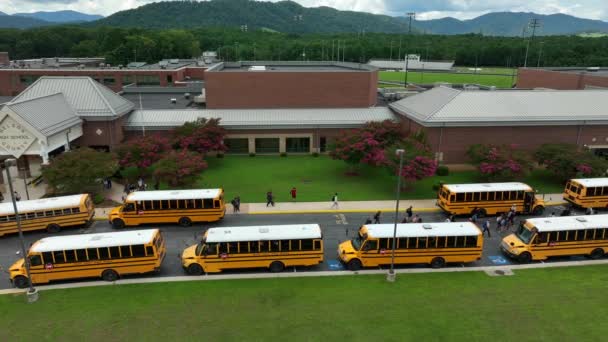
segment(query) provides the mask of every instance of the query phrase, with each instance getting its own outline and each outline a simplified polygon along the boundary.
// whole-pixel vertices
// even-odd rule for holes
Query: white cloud
[[[400,16],[407,12],[413,11],[417,13],[417,19],[424,20],[450,16],[462,19],[469,19],[485,13],[500,11],[535,12],[541,14],[563,13],[586,18],[608,20],[608,0],[460,0],[293,0],[304,6],[309,7],[327,6],[342,10],[361,11],[373,13]],[[70,9],[86,13],[108,15],[115,12],[136,7],[159,0],[0,0],[0,11],[8,13],[42,11],[53,11]],[[268,0],[276,2],[281,0]]]

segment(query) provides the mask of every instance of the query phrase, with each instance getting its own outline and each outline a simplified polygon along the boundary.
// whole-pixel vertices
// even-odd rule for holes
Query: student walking
[[[275,205],[273,197],[272,191],[268,191],[266,195],[267,203],[267,207],[271,205],[272,206],[274,207]]]
[[[372,223],[372,219],[369,217],[368,217],[365,222],[364,225],[367,225]]]
[[[14,197],[16,201],[20,201],[21,199],[21,198],[18,192],[16,191],[14,191]]]
[[[374,216],[374,224],[379,224],[380,222],[381,211],[378,211]]]
[[[241,201],[240,196],[238,196],[235,198],[236,206],[236,212],[240,212],[240,207]]]
[[[293,202],[297,201],[296,200],[297,195],[297,191],[296,187],[292,187],[291,191],[290,189],[290,194]]]
[[[412,206],[410,206],[406,209],[406,213],[407,215],[408,221],[412,221],[411,220],[413,214],[413,211]]]
[[[487,231],[488,237],[491,237],[490,228],[490,222],[491,221],[487,220],[482,224],[482,235],[484,235]]]
[[[338,209],[339,207],[338,197],[338,193],[336,192],[332,197],[332,204],[331,208],[334,209]]]
[[[233,207],[233,213],[234,213],[238,212],[237,208],[236,197],[232,199],[231,203]]]
[[[411,221],[413,223],[418,223],[422,222],[422,221],[418,214],[414,215]]]

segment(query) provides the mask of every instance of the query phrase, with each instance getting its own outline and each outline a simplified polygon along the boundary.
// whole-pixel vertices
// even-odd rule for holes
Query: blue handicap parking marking
[[[489,256],[490,261],[494,264],[501,265],[510,264],[510,262],[506,257],[502,256]]]
[[[344,266],[343,265],[340,261],[336,260],[329,260],[328,259],[327,264],[330,270],[344,270]]]

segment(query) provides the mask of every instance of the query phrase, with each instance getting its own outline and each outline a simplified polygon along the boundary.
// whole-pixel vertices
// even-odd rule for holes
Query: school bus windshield
[[[360,250],[361,247],[364,241],[364,240],[361,236],[357,236],[356,238],[351,240],[352,245],[355,250]]]
[[[516,234],[515,235],[525,244],[529,244],[533,235],[533,232],[527,228],[526,228],[524,224],[522,223],[519,228]]]

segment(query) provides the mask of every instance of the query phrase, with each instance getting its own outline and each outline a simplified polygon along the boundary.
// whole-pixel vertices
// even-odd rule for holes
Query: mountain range
[[[17,28],[22,29],[45,26],[70,23],[79,23],[97,20],[104,17],[99,15],[91,15],[79,12],[68,10],[63,11],[47,12],[42,11],[30,13],[17,13],[10,15],[0,11],[0,28]]]
[[[246,24],[248,30],[260,29],[264,28],[287,33],[381,32],[390,33],[405,33],[408,28],[408,20],[403,17],[392,17],[361,12],[341,11],[328,7],[307,8],[292,1],[269,2],[246,0],[213,0],[204,2],[186,1],[151,3],[137,8],[118,12],[93,23],[99,25],[152,28],[188,28],[210,26],[225,26],[240,27]],[[584,32],[608,32],[608,22],[578,18],[562,14],[542,15],[530,13],[500,12],[487,14],[470,20],[461,20],[450,18],[413,22],[413,31],[437,34],[453,34],[482,33],[486,35],[509,36],[521,35],[524,28],[531,18],[540,18],[542,25],[536,33],[540,35],[551,35],[576,34]]]
[[[23,13],[0,17],[0,27],[11,27],[22,28],[69,23],[87,22],[86,25],[148,28],[152,29],[191,28],[217,26],[242,28],[246,26],[249,31],[260,29],[289,33],[346,33],[367,32],[406,33],[408,29],[408,19],[353,11],[341,11],[328,7],[319,7],[309,8],[292,1],[282,1],[276,2],[245,0],[212,0],[208,1],[168,1],[152,3],[136,8],[115,13],[105,18],[72,11]],[[459,20],[451,17],[424,21],[412,21],[412,31],[416,33],[443,34],[449,35],[454,34],[481,33],[485,35],[504,36],[517,36],[531,33],[525,31],[531,18],[539,18],[541,24],[534,34],[541,35],[568,35],[584,33],[608,33],[608,22],[579,18],[563,14],[543,15],[533,13],[511,12],[497,12],[486,14],[470,20]]]

